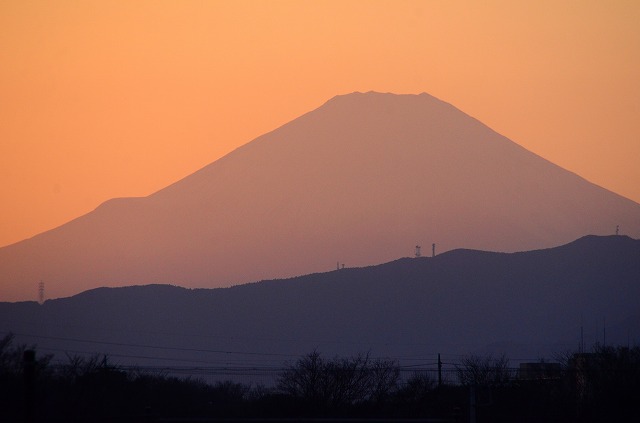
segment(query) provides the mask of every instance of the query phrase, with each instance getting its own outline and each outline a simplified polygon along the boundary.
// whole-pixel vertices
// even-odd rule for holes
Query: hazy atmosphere
[[[0,245],[11,244],[62,224],[92,210],[109,198],[148,195],[212,162],[245,143],[321,105],[335,95],[355,92],[427,93],[452,104],[527,149],[607,189],[640,202],[640,108],[640,3],[631,1],[532,2],[400,1],[264,1],[132,1],[0,1],[0,210]]]
[[[637,413],[640,396],[640,1],[176,1],[0,1],[0,421],[49,422],[303,422],[588,423],[622,421]]]

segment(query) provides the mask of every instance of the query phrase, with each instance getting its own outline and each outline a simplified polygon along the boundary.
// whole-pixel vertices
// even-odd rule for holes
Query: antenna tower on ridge
[[[432,245],[432,257],[435,257],[435,248],[436,244],[434,242]]]
[[[421,250],[420,252],[421,247],[420,245],[416,245],[415,248],[415,256],[416,258],[421,257]]]
[[[615,232],[616,236],[619,235],[619,225],[616,225],[616,234]]]
[[[38,300],[39,304],[43,304],[44,302],[44,282],[40,281],[38,285]]]

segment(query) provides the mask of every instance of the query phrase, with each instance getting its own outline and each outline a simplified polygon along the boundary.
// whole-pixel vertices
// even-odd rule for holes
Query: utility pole
[[[441,387],[442,385],[442,365],[441,356],[439,352],[438,355],[438,387]]]
[[[476,423],[476,388],[475,384],[471,384],[469,388],[469,422],[472,423]]]
[[[30,349],[23,352],[23,372],[25,392],[25,422],[30,423],[35,421],[35,370],[36,368],[35,351]]]

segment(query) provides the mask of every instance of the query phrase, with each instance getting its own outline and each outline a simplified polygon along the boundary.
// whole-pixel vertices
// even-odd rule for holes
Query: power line
[[[268,352],[221,350],[164,346],[93,340],[77,338],[58,337],[52,336],[0,331],[0,334],[11,334],[19,336],[60,341],[133,348],[201,353],[222,354],[229,356],[235,355],[257,357],[281,357],[300,359],[306,354],[268,353]],[[58,348],[47,348],[41,347],[40,350],[91,355],[105,355],[109,357],[116,357],[132,359],[168,361],[203,364],[212,364],[216,361],[207,361],[195,359],[176,357],[167,357],[148,355],[125,354],[100,351],[81,351]],[[400,362],[415,361],[420,363],[403,365],[400,368],[416,368],[422,366],[436,365],[437,361],[425,358],[428,354],[412,356],[401,356],[369,357],[373,360],[391,360]],[[456,366],[462,358],[467,356],[463,354],[442,354],[454,360],[446,360],[441,363],[450,366]],[[247,365],[247,360],[225,360],[229,366]],[[510,361],[522,362],[526,361],[537,362],[540,358],[510,358]],[[262,360],[259,364],[265,364]]]
[[[15,335],[27,337],[62,341],[117,346],[154,349],[207,353],[230,354],[247,355],[266,356],[289,357],[299,357],[299,355],[292,354],[276,353],[253,352],[239,351],[216,350],[189,348],[147,345],[115,342],[101,341],[83,339],[58,337],[11,332]],[[6,332],[0,332],[7,334]]]

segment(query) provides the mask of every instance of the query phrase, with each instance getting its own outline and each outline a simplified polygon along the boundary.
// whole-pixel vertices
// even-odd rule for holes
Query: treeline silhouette
[[[64,364],[52,364],[53,355],[37,355],[35,348],[14,344],[14,337],[10,334],[0,339],[0,421],[55,422],[254,421],[261,419],[331,419],[340,420],[373,418],[394,421],[406,419],[452,422],[599,422],[621,420],[636,414],[640,400],[640,347],[594,346],[590,353],[559,353],[554,363],[532,363],[528,368],[510,369],[507,357],[467,356],[455,365],[455,377],[440,378],[432,372],[419,371],[402,378],[399,364],[395,360],[374,359],[367,355],[326,358],[315,350],[279,370],[274,386],[249,385],[228,380],[208,383],[203,380],[113,365],[106,356],[68,356]]]

